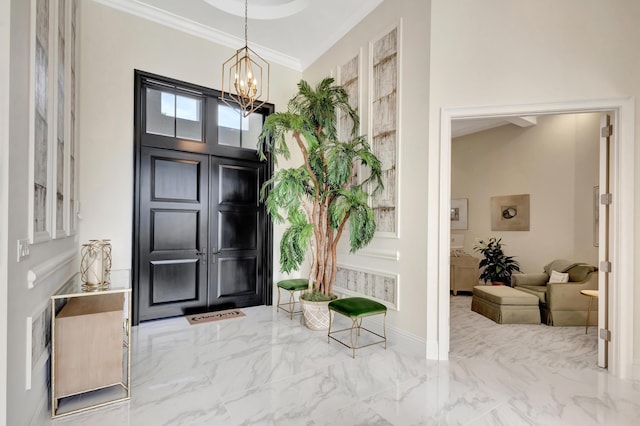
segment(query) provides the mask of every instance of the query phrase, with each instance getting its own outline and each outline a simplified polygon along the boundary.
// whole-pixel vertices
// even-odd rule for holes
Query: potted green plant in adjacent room
[[[289,222],[280,242],[280,267],[283,272],[288,273],[299,270],[309,248],[311,252],[311,262],[308,291],[301,296],[306,325],[316,329],[328,328],[328,302],[335,298],[333,291],[337,268],[337,245],[348,224],[350,251],[354,252],[368,244],[374,236],[376,226],[374,214],[368,203],[369,196],[382,188],[381,163],[371,150],[364,136],[357,135],[359,116],[349,104],[347,92],[331,78],[325,78],[313,89],[304,79],[298,83],[298,91],[289,102],[287,112],[277,112],[266,118],[260,138],[259,156],[266,160],[266,152],[273,154],[275,164],[280,159],[291,158],[286,136],[292,136],[292,141],[301,154],[302,165],[278,170],[262,189],[262,195],[268,212],[276,223]],[[348,116],[352,125],[347,140],[339,140],[337,126],[339,112]],[[318,312],[307,313],[309,306],[308,302],[318,302],[322,304]],[[354,178],[358,170],[360,179]]]
[[[513,256],[506,256],[502,248],[504,244],[499,238],[492,237],[485,241],[480,239],[473,249],[484,255],[479,264],[479,266],[482,270],[480,277],[485,283],[490,282],[495,285],[510,285],[513,272],[520,271],[520,267],[519,262],[515,260]]]

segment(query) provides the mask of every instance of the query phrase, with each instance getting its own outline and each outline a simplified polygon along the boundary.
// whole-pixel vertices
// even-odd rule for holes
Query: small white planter
[[[323,301],[319,302],[307,301],[303,299],[300,299],[301,304],[306,326],[313,330],[327,330],[329,327],[329,314],[328,305],[330,301]]]

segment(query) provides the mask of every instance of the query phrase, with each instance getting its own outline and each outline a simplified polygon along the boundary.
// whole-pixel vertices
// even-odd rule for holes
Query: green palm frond
[[[280,267],[283,272],[288,273],[298,270],[303,261],[313,233],[313,225],[305,222],[300,222],[293,224],[284,231],[280,246]]]
[[[266,204],[267,211],[276,223],[280,223],[284,222],[284,216],[280,214],[280,210],[289,211],[298,209],[303,198],[309,195],[309,175],[303,166],[295,169],[284,169],[275,173],[274,177],[265,183],[261,190],[261,198]],[[267,190],[272,183],[273,185],[267,196]]]

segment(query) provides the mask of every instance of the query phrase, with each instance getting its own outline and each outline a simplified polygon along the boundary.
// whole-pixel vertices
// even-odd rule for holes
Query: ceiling
[[[451,137],[455,138],[507,125],[514,125],[518,127],[524,128],[533,126],[537,124],[537,117],[533,116],[521,117],[514,116],[512,117],[493,117],[483,118],[461,119],[452,120],[451,129]]]
[[[318,58],[380,4],[384,0],[248,0],[248,45],[268,61],[279,64],[301,72]],[[244,0],[94,0],[100,3],[209,40],[222,45],[237,49],[244,45],[244,17],[245,5]]]

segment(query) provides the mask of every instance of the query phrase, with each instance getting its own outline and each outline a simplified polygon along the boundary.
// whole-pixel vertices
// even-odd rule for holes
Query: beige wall
[[[221,76],[221,64],[233,54],[233,50],[93,2],[83,2],[80,63],[80,172],[81,183],[79,199],[81,203],[80,242],[97,238],[112,238],[114,270],[131,270],[131,246],[133,203],[133,121],[134,69],[141,70],[212,88],[220,88]],[[271,64],[271,101],[279,109],[286,108],[286,102],[295,90],[294,82],[299,81],[300,73],[281,66]]]
[[[468,198],[468,230],[451,232],[465,234],[465,251],[475,256],[480,255],[472,249],[477,240],[493,236],[500,237],[505,244],[505,252],[516,257],[525,273],[541,273],[543,265],[556,258],[562,258],[592,263],[597,266],[598,253],[593,244],[593,187],[598,185],[598,153],[600,115],[596,114],[560,115],[538,117],[536,126],[525,128],[509,125],[454,139],[452,143],[451,198]],[[530,194],[530,231],[491,231],[490,196]]]
[[[483,105],[514,105],[640,96],[640,65],[636,47],[640,42],[640,3],[634,0],[617,0],[606,2],[595,0],[567,0],[560,2],[549,0],[522,3],[505,0],[462,0],[454,2],[446,0],[432,0],[431,71],[429,108],[431,120],[429,143],[433,148],[439,145],[440,130],[439,119],[441,108]],[[627,319],[633,323],[635,365],[640,366],[640,270],[636,267],[635,292],[635,317]],[[637,226],[635,232],[635,265],[639,264],[640,234]],[[636,107],[635,134],[640,135],[639,121],[640,112]],[[635,149],[635,162],[640,165],[640,150]],[[640,212],[640,200],[635,196],[635,212]],[[636,173],[635,182],[636,188],[640,183],[640,176]],[[437,187],[429,187],[430,191],[438,191]]]
[[[429,44],[429,1],[398,0],[384,2],[318,60],[303,72],[304,78],[314,84],[326,76],[336,76],[337,67],[352,58],[362,49],[362,107],[360,111],[363,133],[367,133],[369,114],[368,98],[369,76],[369,42],[378,39],[402,20],[402,37],[399,98],[400,119],[399,128],[398,168],[399,178],[398,190],[399,238],[375,238],[368,250],[398,253],[399,261],[377,258],[363,254],[351,256],[341,255],[341,261],[361,268],[399,275],[399,310],[391,312],[388,320],[392,327],[418,340],[425,339],[426,296],[426,198],[415,194],[416,185],[421,185],[427,178],[424,164],[427,151],[428,108]]]

